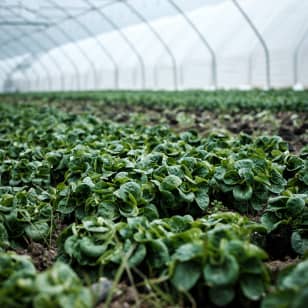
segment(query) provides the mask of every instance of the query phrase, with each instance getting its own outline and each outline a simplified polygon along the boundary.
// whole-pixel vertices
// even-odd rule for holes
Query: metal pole
[[[49,73],[48,69],[40,59],[38,57],[38,62],[41,67],[46,74],[47,79],[49,88],[49,90],[52,89],[52,79],[50,74]],[[32,53],[32,54],[36,54],[35,53],[32,48],[32,45],[30,44],[27,45],[22,42],[22,40],[18,40],[19,44],[23,46],[25,49],[25,50],[29,49]],[[8,9],[13,15],[17,17],[21,15],[15,13],[13,9],[9,8]],[[27,33],[24,31],[20,29],[19,31],[23,36],[27,36]],[[42,47],[41,45],[37,40],[36,42],[35,42],[37,45],[42,51]],[[38,76],[40,75],[38,74],[37,74]]]
[[[174,84],[174,88],[177,90],[178,89],[177,72],[177,66],[176,59],[173,54],[167,43],[165,42],[159,33],[137,9],[128,2],[121,0],[118,1],[122,3],[128,8],[128,9],[142,21],[143,21],[150,31],[159,41],[162,45],[169,56],[172,64],[172,68]]]
[[[211,68],[212,72],[212,83],[215,89],[217,88],[217,61],[214,49],[212,47],[207,40],[204,35],[199,29],[189,16],[189,15],[184,12],[173,0],[168,0],[168,1],[181,15],[189,25],[195,32],[200,39],[203,44],[209,52],[211,56],[212,60]]]
[[[114,86],[117,90],[119,87],[119,68],[113,56],[99,40],[95,37],[94,38],[106,56],[111,62],[114,68]],[[94,10],[91,7],[89,10],[88,6],[87,6],[84,11],[80,13],[73,16],[74,20],[75,19],[84,15]],[[105,4],[98,8],[102,9],[110,5],[115,4],[113,3],[118,1],[116,0],[110,0],[107,4],[106,2]],[[70,17],[67,17],[61,22],[71,19]],[[65,33],[65,34],[67,38],[67,34]],[[63,10],[63,7],[60,8]],[[63,29],[63,32],[65,32],[65,31]],[[91,34],[90,34],[91,36],[93,35]]]
[[[294,85],[298,84],[299,80],[299,63],[298,58],[299,60],[299,54],[302,46],[304,42],[308,35],[308,28],[307,28],[303,35],[296,46],[293,57],[294,76]]]
[[[35,70],[33,68],[33,70],[36,80],[37,83],[40,82],[40,77],[39,73]],[[31,86],[31,80],[32,78],[27,77],[26,79],[25,77],[25,82],[29,83],[28,84],[28,90],[30,90]],[[20,45],[24,48],[23,51],[26,47],[22,42],[18,41],[16,41],[16,45],[17,43],[19,47]],[[28,73],[25,73],[27,72],[21,69],[20,70],[22,73],[24,77],[28,76]],[[7,54],[10,59],[11,57],[11,56],[8,52]],[[25,88],[27,89],[26,85]],[[4,48],[1,49],[4,50]],[[27,91],[26,89],[25,91]],[[44,68],[43,69],[44,71]]]
[[[31,82],[29,77],[27,73],[23,70],[18,68],[18,63],[17,66],[16,64],[14,68],[14,64],[12,67],[10,73],[13,73],[15,70],[20,71],[23,76],[25,80],[25,93],[27,90],[27,84],[28,86],[28,90],[30,87]],[[11,58],[11,55],[4,49],[2,49],[2,53],[7,54],[5,55],[9,58]],[[35,74],[37,75],[36,71]]]
[[[72,15],[68,13],[65,12],[58,3],[52,0],[48,0],[49,3],[62,12],[68,17],[68,20],[72,20],[84,30],[87,34],[91,36],[93,35],[88,29],[88,28]],[[97,82],[97,75],[96,68],[94,63],[90,57],[88,57],[87,53],[80,47],[79,47],[78,43],[74,41],[74,38],[73,38],[69,35],[66,36],[70,37],[70,40],[75,43],[76,47],[77,45],[80,52],[87,61],[92,69],[93,73],[94,81],[94,87],[96,86]]]
[[[0,62],[1,60],[1,71],[3,71],[4,70],[6,74],[4,74],[4,82],[8,79],[10,75],[14,70],[14,66],[10,66],[7,62],[6,60],[5,62],[6,57],[5,59],[1,59]],[[5,88],[3,86],[2,92],[5,92]]]
[[[142,56],[139,52],[135,47],[133,43],[131,42],[129,38],[114,21],[110,18],[98,7],[93,5],[93,4],[90,0],[86,0],[86,1],[101,17],[107,21],[107,23],[111,25],[119,34],[129,47],[135,55],[140,65],[141,71],[141,83],[142,81],[141,87],[145,89],[146,84],[145,71],[145,64]]]
[[[255,34],[262,46],[264,51],[266,64],[266,85],[268,89],[271,88],[271,77],[270,58],[270,54],[269,49],[264,39],[259,31],[253,23],[249,16],[246,13],[242,8],[237,1],[238,0],[232,0],[232,1],[241,14]]]
[[[77,90],[81,89],[80,88],[80,73],[78,68],[73,59],[63,48],[59,48],[59,50],[63,56],[67,59],[72,66],[75,72],[77,79]],[[50,18],[48,16],[38,12],[37,10],[33,10],[29,8],[23,6],[23,9],[35,14],[35,15],[46,19]],[[63,74],[62,79],[63,89],[64,87],[64,74],[61,65],[55,63],[57,62],[55,58],[50,55],[49,56],[50,58],[55,60],[53,61],[62,73]],[[60,45],[58,44],[54,38],[54,37],[48,34],[48,31],[44,31],[47,38],[56,46]],[[60,28],[59,30],[56,26],[58,24],[54,22],[50,23],[50,27],[48,28],[54,27],[62,34],[65,36],[65,32]],[[43,31],[46,29],[43,30],[33,31],[32,35],[36,34],[38,34]],[[30,38],[31,35],[26,35]],[[6,42],[9,43],[10,41]]]
[[[51,23],[49,28],[55,27],[68,41],[72,41],[72,39],[62,28],[58,27],[59,24],[71,19],[66,16],[65,18],[61,18],[59,21]],[[79,70],[77,66],[72,59],[65,51],[64,49],[59,48],[60,52],[65,55],[66,59],[67,58],[74,68],[76,73],[76,77],[78,77],[77,82],[77,89],[80,89],[80,74]],[[82,16],[86,14],[91,10],[88,9],[84,11],[75,15],[75,18]],[[118,0],[113,0],[108,3],[105,3],[102,7],[102,8],[114,3],[114,2]],[[117,82],[118,78],[117,76],[117,72],[115,70],[115,83],[117,88]],[[37,33],[44,31],[45,30],[38,29],[40,30],[33,31],[32,34]],[[5,42],[0,42],[4,45],[5,45],[9,43],[13,40],[9,40]],[[76,48],[77,48],[79,52],[81,52],[80,48],[76,43]],[[23,6],[21,6],[25,9],[30,9]],[[55,9],[54,5],[50,8]],[[21,36],[17,38],[23,38],[22,34]],[[16,6],[12,6],[10,7],[14,7]],[[40,14],[43,16],[45,15]],[[116,63],[112,63],[115,64],[116,66]],[[61,9],[63,8],[62,6]]]
[[[58,63],[57,59],[50,54],[49,55],[49,56],[53,61],[57,68],[60,72],[61,76],[61,84],[62,90],[65,90],[65,75],[60,64]],[[79,78],[79,73],[78,68],[72,58],[61,48],[58,49],[61,53],[68,61],[72,66],[74,70],[77,77]],[[23,7],[23,9],[28,11],[42,18],[48,19],[47,15],[42,14],[36,10],[31,9],[26,7]],[[53,37],[53,36],[48,34],[48,31],[45,31],[45,35],[53,45],[57,46],[59,45]],[[46,50],[48,53],[48,48]]]

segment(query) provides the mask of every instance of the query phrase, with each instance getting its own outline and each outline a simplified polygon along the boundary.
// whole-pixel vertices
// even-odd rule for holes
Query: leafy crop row
[[[139,125],[104,122],[90,115],[70,115],[47,107],[35,108],[28,104],[18,109],[7,105],[0,105],[0,250],[2,254],[0,265],[4,269],[9,261],[13,271],[1,276],[0,285],[4,292],[2,298],[7,307],[15,307],[9,294],[20,287],[13,274],[15,265],[24,262],[18,257],[4,252],[26,246],[30,240],[48,244],[59,221],[65,226],[58,239],[58,259],[80,272],[100,273],[111,278],[116,277],[125,260],[127,270],[132,272],[136,280],[158,280],[167,284],[162,287],[184,294],[205,290],[202,294],[216,305],[223,306],[243,298],[247,301],[261,301],[271,288],[270,274],[264,262],[277,252],[270,249],[272,238],[279,235],[291,250],[287,253],[305,259],[308,245],[308,171],[307,148],[303,148],[299,155],[290,154],[287,143],[277,136],[252,137],[242,133],[236,137],[219,131],[202,138],[196,131],[187,131],[177,134],[164,126],[144,127]],[[63,269],[77,287],[73,290],[63,291],[66,295],[52,295],[39,287],[29,287],[34,293],[17,296],[21,306],[26,297],[39,308],[47,302],[54,307],[70,307],[73,300],[88,298],[80,307],[91,307],[93,299],[69,267],[63,263],[56,263],[55,267],[37,275],[31,267],[29,285],[39,285],[36,281]],[[292,301],[303,303],[306,292],[300,298],[283,283],[262,302],[266,306],[283,292],[292,294]]]
[[[205,109],[209,110],[218,109],[226,110],[237,109],[250,109],[264,110],[266,109],[279,111],[283,110],[304,111],[308,111],[308,90],[296,92],[290,89],[283,90],[272,90],[268,91],[256,90],[247,91],[231,90],[205,91],[199,90],[177,91],[115,91],[83,92],[60,92],[20,94],[6,97],[6,99],[40,99],[44,101],[67,100],[72,100],[76,101],[83,100],[93,100],[103,102],[107,104],[125,104],[129,106],[136,104],[137,105],[152,107],[185,107],[189,109]]]

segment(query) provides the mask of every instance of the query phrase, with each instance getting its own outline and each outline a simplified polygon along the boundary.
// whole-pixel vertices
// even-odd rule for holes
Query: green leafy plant
[[[5,307],[33,307],[37,308],[46,307],[57,307],[62,308],[77,307],[84,308],[93,307],[94,303],[94,296],[89,289],[84,287],[78,277],[68,265],[58,262],[53,265],[50,269],[40,273],[37,273],[29,257],[8,253],[0,253],[0,303]]]
[[[306,260],[299,263],[288,268],[281,272],[275,287],[262,301],[261,308],[280,307],[295,307],[302,308],[306,306],[308,297],[307,287],[308,285],[308,261]]]
[[[261,220],[262,224],[266,226],[269,232],[274,232],[280,227],[290,226],[292,230],[291,238],[285,241],[291,241],[292,248],[295,252],[303,255],[307,251],[308,247],[307,229],[308,219],[307,195],[303,194],[295,194],[293,195],[285,195],[277,197],[270,199],[268,205],[264,214],[262,215]]]

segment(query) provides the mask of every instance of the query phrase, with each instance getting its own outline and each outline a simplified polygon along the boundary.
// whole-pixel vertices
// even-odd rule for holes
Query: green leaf
[[[159,268],[166,265],[170,259],[170,257],[169,252],[167,247],[163,241],[159,239],[157,239],[149,242],[147,247],[148,255],[147,261],[148,261],[150,265],[154,268]]]
[[[261,308],[287,308],[291,307],[291,303],[293,300],[294,295],[292,291],[291,292],[286,290],[279,290],[274,293],[270,293],[263,299],[261,304]],[[304,307],[306,306],[302,307],[300,308],[306,308]]]
[[[191,228],[191,223],[192,225],[193,220],[192,216],[188,215],[181,216],[179,215],[174,215],[176,216],[172,216],[169,220],[168,218],[168,224],[173,232],[178,233],[179,233]]]
[[[99,245],[94,243],[93,240],[88,237],[83,237],[83,238],[79,240],[79,245],[80,251],[88,257],[93,258],[97,258],[101,256],[106,250],[106,245],[101,244]]]
[[[178,176],[172,175],[167,175],[169,176],[165,177],[160,186],[160,190],[171,191],[177,188],[182,184],[182,180]]]
[[[235,199],[235,200],[242,201],[246,201],[250,199],[251,199],[253,191],[252,187],[251,186],[246,184],[241,184],[243,185],[238,185],[233,188],[233,195]]]
[[[171,282],[178,290],[183,291],[187,291],[191,289],[197,282],[199,278],[201,275],[201,267],[198,263],[190,261],[178,263],[176,265],[173,273],[171,278]]]
[[[216,306],[221,307],[225,306],[231,303],[233,300],[235,296],[235,291],[232,289],[234,288],[223,286],[225,287],[214,287],[209,289],[209,295],[211,302],[215,304]]]
[[[292,233],[291,240],[291,244],[294,251],[299,254],[304,255],[305,252],[308,251],[308,238],[303,238],[300,233],[295,231],[295,232]]]
[[[176,251],[172,257],[173,259],[178,260],[184,262],[184,261],[188,261],[194,258],[202,256],[204,253],[203,243],[188,243],[179,247]]]
[[[238,169],[243,169],[241,168],[249,169],[253,168],[254,164],[252,160],[250,159],[241,159],[243,160],[239,160],[235,162],[235,167]]]
[[[240,286],[242,291],[245,296],[251,300],[259,300],[263,294],[265,290],[264,283],[262,277],[263,276],[251,274],[246,274],[241,276],[240,282]]]
[[[204,211],[206,210],[208,206],[210,201],[209,198],[207,191],[203,190],[198,190],[195,194],[195,199],[198,206],[202,211]]]
[[[277,221],[279,220],[275,214],[271,212],[266,212],[262,215],[261,219],[261,223],[270,231],[274,230],[276,226]]]
[[[297,289],[297,290],[301,287],[306,287],[308,284],[308,260],[305,260],[305,261],[298,263],[291,272],[290,274],[285,277],[284,278],[281,284],[282,287],[292,289]]]
[[[128,203],[123,203],[125,204],[120,204],[118,207],[118,209],[121,215],[125,217],[130,217],[137,216],[139,214],[139,210],[136,204]]]
[[[225,173],[223,178],[223,182],[228,185],[233,185],[238,184],[241,180],[241,179],[237,171],[229,171]]]
[[[304,210],[305,206],[305,201],[304,199],[299,197],[294,196],[287,200],[286,206],[288,210],[289,213],[294,217],[298,215]]]
[[[195,194],[192,192],[185,193],[180,189],[178,189],[179,194],[182,199],[186,202],[190,203],[194,201],[195,197]]]
[[[287,183],[287,182],[277,170],[273,169],[271,173],[271,179],[270,177],[271,185],[267,188],[272,192],[278,194],[282,192],[285,188],[285,186]]]
[[[47,237],[49,232],[49,226],[46,222],[42,222],[38,221],[31,224],[32,225],[27,225],[25,229],[25,232],[28,237],[35,241],[38,241],[43,239]]]
[[[287,159],[287,170],[291,171],[295,171],[300,169],[302,168],[304,164],[303,165],[303,160],[298,157],[294,155],[290,155]]]
[[[214,286],[214,287],[218,286],[231,285],[237,280],[239,273],[239,266],[236,260],[233,256],[229,255],[225,255],[222,259],[222,261],[214,264],[209,261],[204,265],[203,272],[204,278],[206,282],[209,286]]]
[[[160,191],[160,192],[162,196],[162,202],[163,206],[168,208],[172,208],[176,206],[176,201],[175,197],[171,192],[166,190],[165,190]]]
[[[150,220],[153,220],[159,218],[159,213],[155,205],[150,203],[150,204],[145,205],[143,208],[143,216]]]
[[[72,257],[75,251],[78,244],[78,237],[74,235],[71,236],[67,238],[66,239],[64,243],[64,249],[67,254],[71,257]]]
[[[299,292],[296,295],[292,304],[292,308],[305,308],[307,307],[308,299],[308,287],[304,288]]]
[[[128,264],[130,267],[134,267],[138,265],[143,261],[146,256],[146,249],[145,245],[141,244],[140,244],[129,259],[128,260]]]
[[[139,184],[135,182],[128,182],[123,184],[122,184],[119,189],[114,192],[114,196],[115,195],[120,199],[126,203],[130,204],[134,206],[137,206],[138,202],[141,198],[142,194],[141,188]]]

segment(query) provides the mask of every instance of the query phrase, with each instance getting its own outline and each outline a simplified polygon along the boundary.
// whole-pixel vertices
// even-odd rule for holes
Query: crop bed
[[[18,95],[0,96],[0,303],[5,307],[176,307],[306,307],[308,296],[308,199],[307,92],[296,93],[289,90],[268,92],[195,92],[179,93],[122,92]],[[198,96],[199,105],[186,103]],[[143,103],[146,98],[150,103]]]

